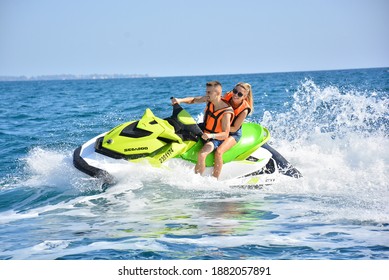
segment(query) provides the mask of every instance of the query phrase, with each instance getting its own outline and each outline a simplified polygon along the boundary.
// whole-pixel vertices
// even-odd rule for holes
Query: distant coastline
[[[24,81],[55,80],[85,80],[90,79],[94,80],[117,79],[140,78],[150,77],[148,74],[94,74],[82,75],[64,74],[59,75],[48,75],[30,76],[32,77],[24,76],[0,76],[0,81]]]
[[[117,79],[144,78],[157,78],[175,77],[208,76],[206,77],[213,76],[236,75],[247,75],[264,74],[287,73],[315,72],[347,71],[352,70],[358,70],[381,69],[388,69],[388,66],[383,67],[379,66],[380,67],[367,67],[355,68],[327,69],[315,70],[317,69],[306,70],[284,71],[267,72],[247,73],[226,73],[204,74],[189,75],[163,76],[151,76],[147,74],[93,74],[81,75],[69,74],[51,75],[23,76],[0,76],[0,82],[5,81],[32,81],[65,80],[94,80]]]

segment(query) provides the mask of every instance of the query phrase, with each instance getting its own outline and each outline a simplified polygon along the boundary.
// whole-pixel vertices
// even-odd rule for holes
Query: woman
[[[229,138],[230,129],[230,125],[234,115],[233,110],[230,105],[226,101],[222,99],[222,87],[219,81],[213,81],[206,84],[206,95],[204,96],[180,98],[173,98],[172,101],[173,104],[182,102],[190,104],[207,102],[204,117],[204,133],[202,137],[206,142],[198,154],[198,159],[195,168],[195,173],[203,174],[206,166],[205,161],[208,154],[209,154],[222,145],[225,139]],[[223,163],[222,158],[215,158],[213,174],[217,179],[219,177]]]
[[[223,154],[237,143],[240,139],[242,135],[242,131],[241,127],[245,119],[253,110],[253,96],[252,92],[251,85],[247,83],[239,82],[241,83],[236,84],[233,90],[229,92],[224,96],[224,100],[226,100],[234,110],[234,118],[232,119],[232,123],[230,127],[230,136],[216,149],[215,154],[215,166],[217,162],[222,165],[223,163]],[[213,176],[219,178],[222,167],[218,168],[215,168]]]

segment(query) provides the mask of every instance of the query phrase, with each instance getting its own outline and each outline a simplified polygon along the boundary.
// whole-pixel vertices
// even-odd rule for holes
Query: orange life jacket
[[[248,111],[247,115],[251,112],[251,108],[248,102],[245,100],[236,108],[232,107],[231,100],[233,96],[233,92],[231,91],[225,94],[224,100],[226,100],[233,109],[234,111],[234,117],[232,121],[232,125],[233,125],[235,121],[242,112],[246,110]]]
[[[209,101],[205,109],[204,119],[204,123],[205,127],[204,131],[210,133],[219,133],[223,131],[222,126],[222,118],[225,113],[229,113],[232,114],[231,123],[232,121],[234,112],[231,106],[214,111],[214,104],[210,102]],[[224,99],[223,101],[228,105],[230,105]]]

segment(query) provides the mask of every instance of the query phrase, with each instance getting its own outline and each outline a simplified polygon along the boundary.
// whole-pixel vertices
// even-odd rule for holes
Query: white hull
[[[277,163],[273,162],[274,169],[269,175],[261,172],[266,166],[269,161],[273,161],[271,152],[261,147],[251,154],[251,156],[261,160],[256,162],[248,160],[234,161],[224,164],[219,180],[226,182],[227,185],[231,186],[254,187],[258,187],[275,183],[278,173]],[[115,177],[115,174],[120,166],[138,165],[136,166],[142,165],[142,160],[129,161],[122,159],[114,159],[104,155],[95,152],[95,145],[96,139],[104,135],[104,133],[90,140],[80,147],[79,155],[85,162],[89,166],[102,170]],[[162,166],[168,169],[173,169],[179,166],[194,170],[195,164],[180,158],[174,158],[165,162]],[[204,176],[212,176],[213,167],[207,167],[203,175]],[[143,164],[148,164],[146,160]]]

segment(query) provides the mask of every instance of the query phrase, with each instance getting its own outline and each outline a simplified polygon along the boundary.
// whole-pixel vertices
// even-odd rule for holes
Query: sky
[[[152,76],[182,76],[282,72],[383,67],[389,67],[389,0],[198,0],[194,1],[170,0],[0,0],[0,76],[29,76],[71,74],[76,75],[99,74],[146,74]]]

